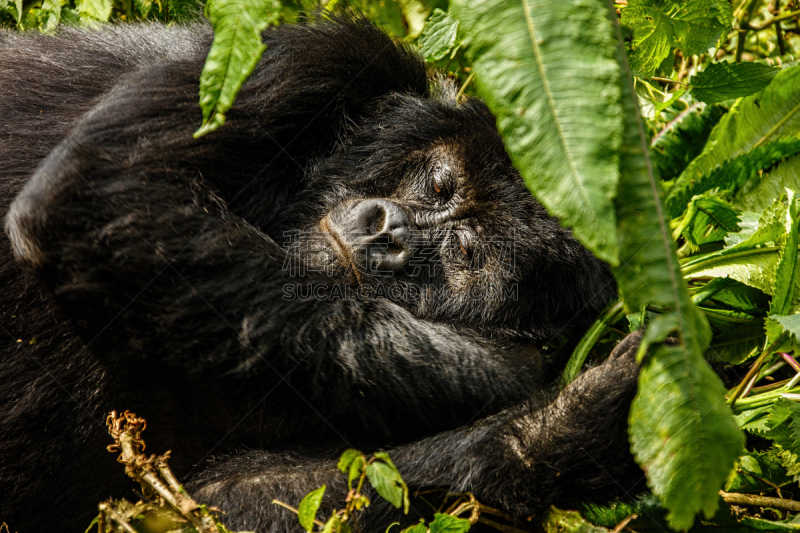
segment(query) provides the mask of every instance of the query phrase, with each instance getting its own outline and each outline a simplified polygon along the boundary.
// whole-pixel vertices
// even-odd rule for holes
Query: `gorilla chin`
[[[94,30],[63,28],[54,35],[0,32],[0,215],[5,221],[0,250],[0,410],[0,519],[19,531],[81,531],[91,521],[101,500],[130,495],[131,483],[107,447],[105,421],[108,411],[134,411],[148,420],[148,450],[172,452],[171,466],[187,489],[201,501],[220,508],[231,530],[301,531],[295,515],[270,503],[274,499],[294,503],[321,484],[328,484],[320,513],[341,507],[348,490],[335,462],[343,449],[387,450],[414,494],[429,489],[472,492],[481,502],[524,517],[551,506],[606,500],[643,490],[642,474],[630,456],[626,432],[629,406],[636,391],[638,335],[626,337],[605,364],[591,369],[555,395],[541,377],[564,362],[543,357],[539,349],[560,335],[576,339],[616,293],[612,275],[532,198],[507,155],[491,114],[479,99],[456,100],[456,87],[437,73],[429,73],[414,50],[393,41],[361,17],[271,28],[262,33],[267,49],[219,131],[194,140],[202,116],[197,101],[198,80],[213,37],[209,26],[113,25]],[[429,507],[415,499],[408,517],[375,497],[359,523],[364,533],[381,532],[392,522],[416,523]]]

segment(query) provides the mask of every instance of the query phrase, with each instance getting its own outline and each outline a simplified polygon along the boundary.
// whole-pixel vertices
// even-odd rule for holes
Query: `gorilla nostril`
[[[375,206],[375,210],[371,214],[370,218],[367,220],[365,232],[367,235],[380,233],[384,229],[386,220],[386,212],[381,206]]]

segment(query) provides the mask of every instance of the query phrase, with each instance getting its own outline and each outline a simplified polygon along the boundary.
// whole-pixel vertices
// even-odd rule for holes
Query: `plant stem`
[[[736,401],[736,400],[743,391],[746,385],[753,377],[760,368],[761,365],[768,355],[770,355],[788,336],[788,332],[783,332],[772,344],[767,347],[752,365],[743,379],[732,392],[729,398],[729,402],[732,408]]]
[[[719,493],[725,502],[730,504],[763,507],[768,507],[796,512],[800,510],[800,502],[792,500],[778,498],[736,493],[728,493],[721,490]]]
[[[456,96],[456,102],[458,103],[460,99],[463,95],[467,87],[473,80],[475,76],[475,71],[473,70],[469,75],[459,90]]]

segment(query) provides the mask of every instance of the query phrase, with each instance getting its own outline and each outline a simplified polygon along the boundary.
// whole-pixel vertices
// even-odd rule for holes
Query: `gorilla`
[[[335,460],[344,449],[387,450],[412,490],[470,491],[481,501],[518,516],[534,515],[552,504],[612,500],[642,488],[642,473],[630,456],[626,430],[629,407],[636,390],[638,335],[627,336],[606,362],[587,371],[557,395],[547,394],[545,345],[560,336],[577,337],[617,292],[608,267],[593,257],[532,198],[507,155],[488,109],[477,98],[457,102],[455,84],[426,71],[422,58],[357,16],[268,29],[262,36],[267,49],[220,130],[199,139],[198,81],[213,36],[209,26],[111,25],[95,31],[65,28],[55,35],[0,33],[0,215],[4,222],[0,251],[0,517],[14,531],[84,531],[104,498],[132,496],[132,484],[106,447],[110,442],[104,422],[109,410],[131,410],[148,419],[147,449],[160,453],[172,449],[172,467],[193,497],[223,510],[229,528],[278,532],[300,530],[295,515],[270,503],[275,498],[296,505],[309,490],[329,484],[321,513],[341,506],[347,490]],[[428,507],[417,499],[406,517],[377,497],[359,524],[366,531],[383,531],[391,521],[416,522]]]

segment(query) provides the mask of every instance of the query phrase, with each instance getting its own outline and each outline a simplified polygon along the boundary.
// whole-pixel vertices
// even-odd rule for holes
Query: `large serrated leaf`
[[[473,62],[477,88],[494,114],[510,155],[529,187],[550,213],[572,228],[576,237],[599,257],[612,264],[619,262],[612,202],[616,190],[621,120],[617,80],[619,75],[611,26],[602,0],[566,0],[562,2],[515,0],[453,0],[449,11],[460,23],[459,30],[469,45],[467,52]]]
[[[784,193],[786,188],[800,193],[800,156],[795,155],[781,162],[772,170],[749,180],[734,197],[733,203],[743,210],[761,212],[769,206]]]
[[[711,195],[698,195],[692,199],[683,220],[675,232],[685,238],[688,251],[696,251],[703,244],[721,241],[730,233],[739,231],[740,211],[718,197]]]
[[[669,0],[630,0],[627,7],[622,12],[621,24],[633,31],[633,40],[631,46],[631,67],[636,73],[646,77],[652,76],[674,46],[679,48],[687,55],[707,53],[709,47],[713,46],[730,23],[731,7],[726,2],[718,0],[694,0],[690,2]]]
[[[678,116],[666,127],[655,136],[651,143],[651,152],[655,163],[663,180],[671,180],[677,177],[687,166],[692,160],[700,154],[712,130],[727,111],[720,106],[716,105],[705,106],[701,103],[696,103]]]
[[[428,60],[438,60],[444,58],[447,54],[451,53],[452,49],[456,42],[458,26],[458,21],[455,20],[442,10],[437,8],[433,12],[419,39],[420,53]]]
[[[703,151],[684,171],[676,181],[666,201],[670,214],[675,217],[684,210],[689,199],[696,194],[711,189],[707,184],[707,177],[724,164],[751,152],[758,156],[748,168],[758,165],[769,165],[798,152],[792,141],[800,135],[800,67],[793,67],[778,73],[770,84],[762,91],[739,101],[714,129]],[[768,151],[768,144],[780,141],[779,145]],[[763,153],[754,152],[760,148]]]
[[[622,149],[619,196],[616,201],[621,265],[614,270],[627,309],[634,310],[651,304],[664,310],[648,327],[643,342],[643,348],[650,346],[650,353],[641,371],[639,389],[630,412],[630,433],[632,449],[637,460],[647,473],[649,485],[669,511],[668,520],[672,528],[684,530],[692,526],[696,514],[701,511],[708,517],[715,513],[719,499],[718,494],[744,444],[743,437],[723,399],[724,389],[720,380],[708,366],[702,355],[710,340],[710,331],[704,316],[691,301],[679,267],[660,194],[660,182],[650,162],[647,139],[634,96],[633,83],[625,57],[619,54],[625,73],[622,87],[625,110],[625,135]],[[667,336],[678,336],[677,344],[665,344]]]
[[[226,111],[232,106],[242,84],[255,67],[266,48],[261,39],[261,33],[269,23],[278,23],[281,6],[279,0],[209,0],[205,9],[206,16],[214,28],[214,39],[207,57],[200,79],[200,104],[203,114],[203,123],[194,136],[199,137],[217,129],[224,124]]]
[[[778,72],[779,68],[757,63],[732,63],[723,62],[712,64],[705,70],[693,77],[690,84],[693,96],[706,103],[714,103],[751,95],[765,88],[772,80]]]
[[[707,174],[691,180],[684,179],[683,175],[676,182],[671,190],[668,200],[668,206],[672,215],[677,217],[687,206],[687,202],[693,196],[717,188],[723,189],[738,194],[740,190],[747,190],[750,180],[756,180],[761,170],[769,167],[785,158],[800,152],[800,137],[783,137],[763,145],[758,146],[746,153],[731,160],[725,162]],[[734,205],[741,208],[734,200]]]

